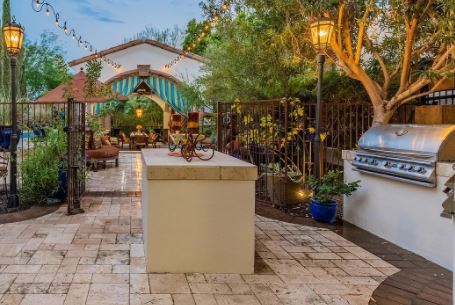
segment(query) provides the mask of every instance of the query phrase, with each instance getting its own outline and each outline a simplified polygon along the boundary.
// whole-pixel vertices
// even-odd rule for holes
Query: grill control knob
[[[385,162],[384,163],[384,167],[389,168],[393,167],[392,166],[391,162],[387,161]]]
[[[375,160],[373,159],[368,159],[368,164],[373,165],[375,164]]]
[[[404,170],[405,168],[405,164],[400,164],[399,167],[400,170]]]
[[[426,173],[426,169],[424,167],[418,166],[416,168],[415,166],[415,171],[422,174]]]
[[[408,164],[405,166],[405,169],[408,171],[412,171],[414,167],[412,165]]]

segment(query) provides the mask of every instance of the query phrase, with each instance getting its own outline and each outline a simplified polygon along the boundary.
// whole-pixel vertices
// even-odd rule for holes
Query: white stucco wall
[[[121,65],[121,69],[117,71],[112,67],[106,64],[105,63],[101,75],[100,81],[105,82],[118,74],[124,72],[137,69],[137,65],[150,65],[152,70],[162,71],[165,65],[168,64],[178,56],[178,54],[146,43],[142,43],[108,55],[106,57]],[[186,57],[170,70],[169,74],[182,81],[192,81],[200,75],[201,75],[202,62]],[[85,68],[85,63],[83,63],[72,67],[75,72],[80,71],[80,67]]]
[[[444,192],[444,184],[455,172],[451,164],[438,164],[438,186],[434,188],[429,188],[366,174],[362,174],[353,170],[351,163],[354,154],[350,152],[344,152],[344,172],[346,181],[361,180],[361,187],[352,197],[346,198],[343,210],[343,219],[403,248],[422,256],[427,259],[448,269],[453,270],[453,239],[454,225],[452,220],[440,216],[443,210],[442,203],[448,198]]]

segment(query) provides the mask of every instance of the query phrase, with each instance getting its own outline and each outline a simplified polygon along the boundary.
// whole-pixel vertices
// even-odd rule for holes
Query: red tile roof
[[[97,103],[106,102],[110,100],[109,98],[103,96],[99,97],[86,97],[85,90],[86,77],[85,72],[81,71],[73,77],[71,82],[72,86],[71,90],[75,101],[79,102],[92,103]],[[39,98],[36,102],[41,103],[66,103],[68,99],[66,96],[66,84],[61,84],[61,85]],[[116,98],[117,100],[124,101],[128,100],[128,98],[122,95],[117,95]],[[103,84],[99,81],[96,83],[100,86]]]

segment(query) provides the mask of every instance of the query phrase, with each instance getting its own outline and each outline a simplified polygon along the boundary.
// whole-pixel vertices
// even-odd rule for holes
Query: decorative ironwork
[[[202,161],[209,161],[214,157],[215,153],[215,146],[211,144],[202,143],[207,136],[200,134],[195,134],[187,133],[185,134],[177,134],[171,135],[172,141],[169,142],[169,150],[173,153],[180,149],[180,153],[174,154],[172,155],[179,157],[183,157],[187,162],[191,162],[195,158],[196,158]]]
[[[199,112],[192,112],[188,114],[187,124],[185,133],[181,133],[185,121],[180,114],[174,114],[172,117],[171,132],[169,144],[169,150],[171,151],[171,155],[178,157],[183,157],[187,162],[191,162],[195,158],[204,161],[209,161],[214,157],[215,151],[215,146],[210,143],[204,143],[206,136],[199,132]],[[180,149],[179,153],[175,152]]]
[[[68,139],[67,143],[72,143],[67,154],[72,159],[66,158],[66,162],[72,162],[68,169],[73,169],[71,173],[68,173],[68,188],[72,187],[71,191],[70,202],[76,202],[76,207],[85,188],[85,152],[84,137],[86,104],[77,102],[69,103],[55,103],[51,104],[24,102],[18,102],[16,116],[18,129],[17,152],[17,161],[19,166],[30,156],[34,155],[35,151],[35,142],[46,136],[48,128],[54,129],[58,125],[62,127],[66,126],[67,132],[72,125],[72,133],[67,135],[72,139]],[[0,103],[0,149],[7,158],[11,158],[10,135],[11,137],[11,112],[13,111],[11,103]],[[20,190],[22,186],[22,175],[20,170],[17,179],[17,184]],[[5,186],[1,186],[0,191],[4,190]],[[73,121],[68,122],[69,118]],[[7,184],[7,188],[11,187]]]
[[[68,179],[67,194],[67,215],[72,215],[79,214],[84,212],[80,205],[80,197],[85,189],[85,171],[86,173],[85,154],[85,103],[82,103],[69,99],[68,103],[67,152]]]
[[[304,103],[294,99],[288,100],[273,100],[269,101],[218,103],[218,133],[217,138],[218,150],[258,166],[259,174],[256,190],[256,199],[274,206],[285,208],[303,203],[310,194],[306,187],[307,178],[314,173],[314,160],[313,147],[315,136],[315,123],[316,103]],[[343,149],[353,149],[361,135],[371,126],[372,110],[369,103],[325,103],[321,108],[321,130],[323,170],[340,169],[343,165],[341,156]]]

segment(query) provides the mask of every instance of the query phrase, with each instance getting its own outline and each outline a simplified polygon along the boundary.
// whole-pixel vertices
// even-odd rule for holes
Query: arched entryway
[[[142,98],[147,98],[159,105],[163,112],[163,129],[168,129],[171,113],[174,112],[186,114],[188,110],[188,104],[186,100],[178,89],[179,81],[170,75],[166,73],[150,69],[149,66],[138,66],[138,69],[122,73],[108,80],[106,83],[112,87],[114,91],[125,96],[139,96]],[[103,104],[98,104],[94,112],[99,114],[102,110]]]

